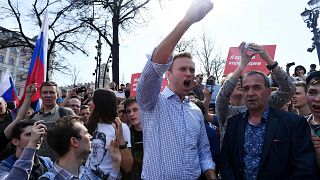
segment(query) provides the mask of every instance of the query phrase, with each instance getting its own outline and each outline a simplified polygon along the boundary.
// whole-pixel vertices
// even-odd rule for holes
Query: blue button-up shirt
[[[79,168],[79,176],[75,176],[70,173],[61,167],[56,163],[55,163],[52,169],[48,172],[43,175],[39,178],[40,180],[46,178],[57,180],[99,180],[101,179],[94,174],[93,174],[90,169],[86,168],[86,167],[81,165]],[[107,180],[120,180],[121,176],[120,172],[116,171],[111,171],[111,172],[108,177]]]
[[[244,173],[245,179],[250,180],[256,180],[260,163],[265,134],[265,129],[267,121],[269,117],[269,108],[268,106],[264,112],[264,113],[260,123],[256,125],[254,125],[249,122],[248,115],[248,110],[246,114],[245,112],[245,116],[244,118],[248,120],[246,124],[245,134],[244,141]]]
[[[140,78],[137,90],[137,100],[142,112],[141,116],[143,131],[144,157],[143,162],[142,179],[189,179],[187,180],[196,179],[200,176],[201,170],[204,172],[208,169],[214,169],[215,165],[211,158],[210,148],[205,128],[203,116],[199,108],[185,97],[184,102],[173,92],[166,87],[161,94],[160,91],[163,74],[169,69],[172,61],[167,64],[158,64],[154,63],[149,60],[146,65]]]

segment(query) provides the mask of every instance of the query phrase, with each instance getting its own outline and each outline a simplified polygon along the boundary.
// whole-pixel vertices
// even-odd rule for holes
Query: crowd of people
[[[4,99],[0,97],[0,179],[30,179],[51,180],[78,179],[85,180],[106,179],[110,180],[119,179],[131,180],[144,179],[207,179],[211,180],[218,179],[253,179],[298,179],[317,180],[320,174],[320,71],[316,71],[316,64],[311,64],[309,73],[301,64],[295,67],[294,74],[290,75],[289,70],[295,63],[288,63],[284,71],[269,55],[263,46],[253,43],[247,44],[243,42],[239,45],[241,56],[240,64],[234,72],[226,76],[219,85],[215,76],[207,76],[207,83],[203,83],[204,75],[200,74],[195,75],[195,64],[191,54],[187,52],[172,55],[175,47],[186,31],[195,23],[202,20],[214,7],[210,0],[194,0],[185,15],[168,35],[154,50],[148,58],[138,83],[136,97],[131,97],[127,85],[120,85],[121,92],[117,91],[117,86],[113,81],[107,89],[73,88],[68,91],[59,89],[57,84],[52,81],[43,82],[37,89],[37,84],[32,84],[27,87],[24,101],[17,111],[10,111]],[[243,72],[254,56],[260,56],[271,73],[267,75],[259,71]],[[35,112],[30,106],[32,97],[38,90],[42,101],[41,109]],[[162,79],[164,73],[170,84],[161,92]]]

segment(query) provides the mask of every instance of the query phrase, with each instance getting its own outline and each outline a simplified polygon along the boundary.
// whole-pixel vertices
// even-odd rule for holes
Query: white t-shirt
[[[86,166],[92,170],[92,172],[99,176],[101,179],[103,174],[108,175],[112,168],[112,161],[111,157],[109,153],[109,148],[110,142],[116,138],[115,134],[115,130],[112,124],[98,123],[97,130],[92,135],[91,145],[92,147],[92,151],[87,160],[86,165]],[[127,147],[131,147],[131,143],[130,132],[129,127],[124,123],[122,123],[123,136],[124,136],[125,141],[127,141]]]

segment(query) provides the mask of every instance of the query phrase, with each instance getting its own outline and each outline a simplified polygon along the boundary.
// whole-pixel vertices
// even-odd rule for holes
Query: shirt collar
[[[84,167],[81,165],[79,169],[79,177],[73,175],[64,169],[60,166],[59,167],[58,163],[54,163],[54,167],[53,167],[56,174],[60,174],[63,178],[67,180],[72,179],[80,179],[84,172]]]
[[[163,94],[165,98],[169,99],[169,98],[173,97],[180,101],[180,99],[178,95],[177,95],[171,90],[167,87],[163,90],[162,94]],[[189,102],[189,100],[188,96],[185,96],[183,103],[184,102]]]
[[[54,114],[57,110],[59,107],[56,103],[55,107],[50,110],[47,114],[50,113],[50,114]],[[41,113],[39,114],[46,114],[44,112],[44,108],[41,108],[39,112]]]
[[[262,121],[260,122],[264,122],[265,121],[266,123],[270,115],[270,108],[271,107],[267,106],[264,111],[262,118]],[[249,111],[248,109],[243,116],[243,118],[247,119],[248,121]]]

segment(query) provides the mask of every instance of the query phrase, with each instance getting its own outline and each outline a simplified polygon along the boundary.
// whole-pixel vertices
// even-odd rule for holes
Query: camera
[[[294,63],[296,62],[290,62],[292,63],[286,63],[288,64],[285,66],[290,67],[296,64]]]
[[[86,92],[87,88],[84,86],[80,86],[82,87],[76,87],[75,90],[77,94],[81,93]]]

